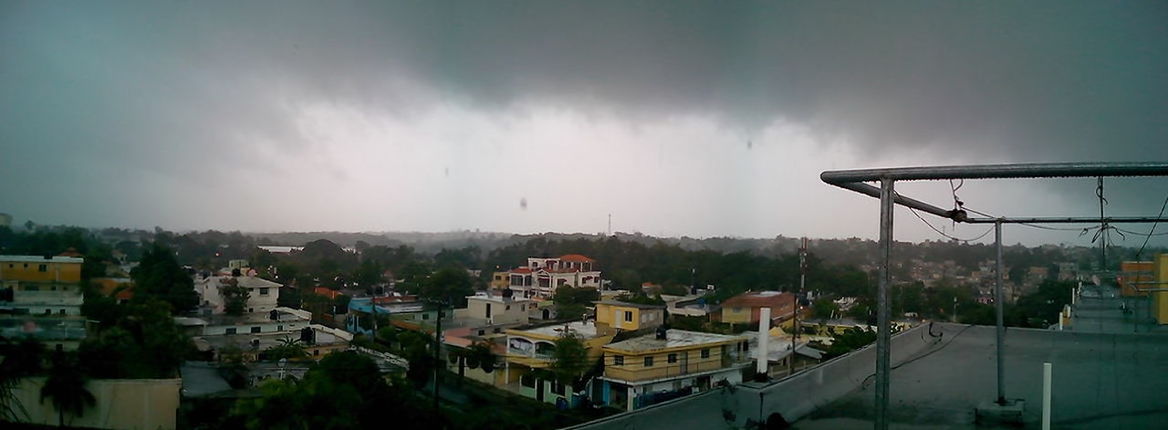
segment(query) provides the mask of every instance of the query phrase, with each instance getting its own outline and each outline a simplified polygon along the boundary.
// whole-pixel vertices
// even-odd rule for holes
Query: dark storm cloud
[[[1168,42],[1168,7],[1162,2],[889,3],[607,2],[211,3],[207,2],[85,3],[4,2],[0,9],[0,127],[5,156],[0,162],[6,180],[43,181],[42,190],[78,187],[91,191],[73,196],[80,206],[96,204],[96,184],[115,187],[160,177],[182,183],[211,182],[241,165],[273,174],[289,174],[272,153],[295,153],[320,144],[298,132],[294,119],[305,101],[352,106],[407,118],[441,103],[490,112],[530,104],[616,116],[635,124],[683,115],[707,115],[745,137],[778,119],[805,125],[825,140],[844,140],[863,152],[881,151],[885,158],[913,163],[918,150],[969,161],[1023,161],[1168,159]],[[100,198],[146,207],[139,197],[107,194]]]

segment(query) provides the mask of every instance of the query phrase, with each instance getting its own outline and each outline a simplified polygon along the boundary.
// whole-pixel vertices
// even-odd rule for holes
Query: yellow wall
[[[490,284],[490,288],[500,289],[504,289],[508,287],[510,282],[509,276],[509,272],[492,272],[492,278]]]
[[[52,262],[46,259],[44,262],[30,262],[8,261],[0,262],[0,280],[12,280],[32,282],[80,282],[81,276],[81,263]],[[41,264],[45,266],[45,271],[40,271]]]
[[[93,380],[88,383],[87,388],[96,398],[96,404],[86,409],[80,417],[65,417],[66,425],[77,427],[116,429],[167,430],[176,428],[176,416],[180,401],[181,379],[131,379],[127,380]],[[40,402],[40,390],[45,377],[24,378],[14,392],[27,414],[25,422],[50,426],[58,425],[58,414],[49,401]]]
[[[635,307],[598,303],[596,306],[596,323],[600,325],[634,331],[644,327],[658,326],[663,322],[664,314],[664,309],[642,309]],[[641,319],[643,313],[651,313],[657,313],[657,316],[653,320],[642,323]],[[632,312],[632,321],[626,321],[624,318],[625,312]],[[619,312],[619,321],[614,321],[614,313]]]
[[[627,381],[638,381],[649,380],[713,370],[723,368],[722,356],[726,343],[706,344],[683,348],[674,348],[641,353],[605,349],[605,377]],[[623,356],[624,365],[614,365],[615,356]],[[653,356],[653,366],[644,366],[644,358]],[[667,361],[670,353],[677,354],[677,360],[674,364]],[[710,349],[709,358],[701,358],[701,349]],[[687,362],[684,373],[681,366],[683,362]]]
[[[724,307],[722,310],[722,322],[727,323],[733,323],[737,324],[742,323],[751,323],[752,317],[752,308],[748,307]]]
[[[1159,291],[1151,294],[1153,304],[1152,309],[1153,317],[1157,319],[1158,324],[1168,324],[1168,292],[1164,291]],[[1168,288],[1168,254],[1158,254],[1155,259],[1155,279],[1157,283],[1154,287],[1158,289]]]

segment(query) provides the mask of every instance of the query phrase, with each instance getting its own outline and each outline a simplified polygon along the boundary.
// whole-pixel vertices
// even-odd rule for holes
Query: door
[[[680,374],[688,374],[688,351],[682,351],[680,359]]]
[[[536,379],[536,397],[537,401],[542,402],[544,401],[545,385],[543,380]]]

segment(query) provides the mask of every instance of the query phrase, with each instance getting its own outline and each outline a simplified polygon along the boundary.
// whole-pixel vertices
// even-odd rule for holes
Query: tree
[[[435,272],[425,283],[420,295],[423,299],[439,301],[455,307],[465,307],[466,297],[474,294],[470,277],[466,270],[455,267],[446,267]]]
[[[220,293],[224,299],[224,311],[227,315],[238,316],[242,315],[247,307],[247,302],[250,297],[250,293],[248,288],[238,285],[238,279],[233,277],[226,281],[220,288]]]
[[[812,307],[813,315],[817,318],[830,319],[838,312],[839,308],[830,298],[820,298],[813,302]]]
[[[16,341],[12,339],[0,338],[0,356],[4,356],[0,363],[0,421],[17,421],[27,413],[14,393],[22,378],[33,375],[41,371],[45,348],[43,344],[31,338],[27,338]]]
[[[267,360],[294,359],[298,359],[308,357],[308,354],[303,344],[301,344],[299,339],[293,339],[289,337],[282,338],[278,345],[270,347],[263,352]]]
[[[75,417],[83,415],[86,408],[91,407],[96,403],[96,399],[90,391],[85,387],[88,381],[82,370],[74,353],[57,352],[54,356],[48,377],[40,391],[40,396],[42,403],[48,398],[58,412],[59,426],[64,428],[66,414]]]
[[[586,312],[586,307],[591,305],[595,301],[599,300],[599,291],[593,288],[576,288],[564,285],[557,288],[553,296],[553,301],[557,308],[557,313],[562,316],[575,319]]]
[[[172,250],[155,242],[145,253],[139,265],[131,271],[131,276],[136,286],[135,291],[136,295],[156,297],[168,303],[175,312],[184,313],[193,310],[198,304],[198,298],[195,292],[192,279],[187,272],[179,264]]]
[[[552,361],[549,367],[555,380],[562,384],[575,384],[577,380],[590,366],[588,359],[588,350],[582,339],[575,332],[565,331],[554,343],[555,347],[553,353]]]

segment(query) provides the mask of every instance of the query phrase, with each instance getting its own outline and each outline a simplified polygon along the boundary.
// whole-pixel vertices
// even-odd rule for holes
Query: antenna
[[[610,212],[608,215],[608,231],[607,235],[610,236],[612,235],[612,216]]]

